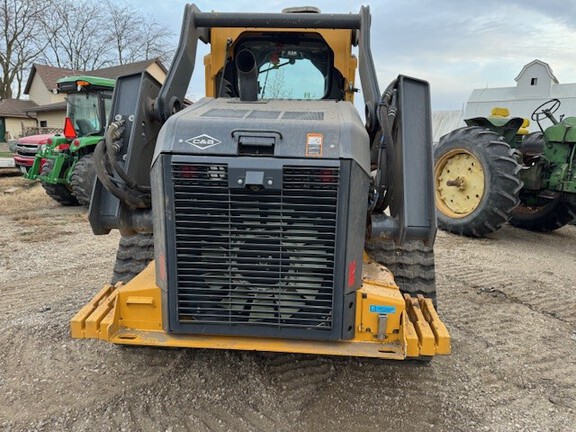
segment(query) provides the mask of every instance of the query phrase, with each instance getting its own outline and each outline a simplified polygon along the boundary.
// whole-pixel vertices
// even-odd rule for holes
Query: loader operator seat
[[[255,57],[258,69],[259,99],[327,99],[344,100],[344,79],[342,75],[334,66],[334,56],[332,51],[320,35],[306,34],[298,36],[294,34],[265,33],[244,36],[241,40],[236,43],[234,51],[229,57],[223,73],[223,82],[218,84],[218,96],[235,98],[239,96],[237,72],[234,61],[238,53],[244,50],[250,51]]]

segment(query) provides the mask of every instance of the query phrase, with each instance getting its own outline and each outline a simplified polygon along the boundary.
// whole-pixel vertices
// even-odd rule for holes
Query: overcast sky
[[[333,1],[322,0],[304,1],[269,0],[261,3],[253,0],[207,1],[196,1],[201,11],[254,12],[279,12],[285,7],[309,4],[316,6],[326,13],[358,13],[361,4],[370,5],[372,20],[371,34],[373,54],[381,90],[399,73],[427,79],[431,84],[433,110],[457,110],[461,108],[474,88],[514,86],[515,78],[525,64],[537,58],[549,63],[560,83],[576,83],[576,1],[544,0],[390,0],[379,0],[359,2],[347,0]],[[144,2],[140,0],[127,0],[135,6],[173,29],[175,40],[179,34],[184,6],[188,2],[181,0],[163,0],[160,7],[157,2]],[[190,91],[194,97],[203,96],[203,61],[198,60]],[[205,54],[206,50],[200,50],[199,55]]]

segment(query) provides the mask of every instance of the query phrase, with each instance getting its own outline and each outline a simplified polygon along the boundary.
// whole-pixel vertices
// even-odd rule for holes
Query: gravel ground
[[[39,430],[108,431],[335,431],[411,430],[460,431],[576,431],[576,226],[567,226],[551,234],[530,233],[507,226],[487,239],[477,240],[439,233],[436,250],[439,310],[453,337],[453,355],[426,364],[346,358],[225,351],[117,347],[100,341],[69,339],[68,323],[73,314],[110,279],[118,235],[92,236],[85,213],[79,208],[63,208],[52,202],[38,185],[28,187],[19,177],[0,177],[0,396],[0,429],[10,431]],[[10,186],[21,187],[11,195],[1,195]]]

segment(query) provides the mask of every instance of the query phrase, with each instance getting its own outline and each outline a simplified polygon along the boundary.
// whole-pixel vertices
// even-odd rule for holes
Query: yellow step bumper
[[[414,298],[407,295],[403,297],[392,281],[380,282],[365,280],[356,297],[356,326],[353,339],[336,341],[316,341],[232,336],[194,335],[173,334],[163,331],[162,317],[161,290],[155,284],[154,263],[151,263],[143,272],[127,284],[107,285],[71,319],[71,333],[73,338],[95,338],[118,344],[194,348],[227,349],[312,354],[370,357],[387,359],[426,358],[436,355],[450,353],[450,336],[435,310],[431,300],[422,297]]]

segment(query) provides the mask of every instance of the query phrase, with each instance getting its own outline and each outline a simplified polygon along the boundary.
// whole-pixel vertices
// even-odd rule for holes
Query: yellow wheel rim
[[[440,157],[435,166],[435,177],[436,181],[435,188],[436,205],[438,210],[445,215],[452,218],[463,218],[474,212],[481,203],[484,193],[485,175],[481,164],[478,158],[470,152],[464,149],[452,149]]]

